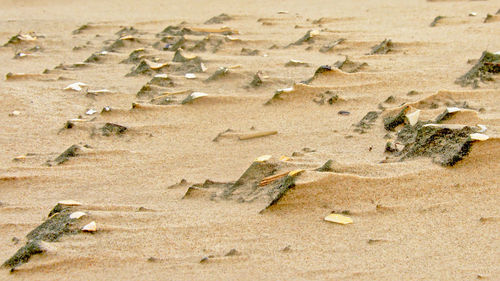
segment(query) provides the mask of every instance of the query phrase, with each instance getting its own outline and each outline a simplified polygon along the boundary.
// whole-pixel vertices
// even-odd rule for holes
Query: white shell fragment
[[[408,120],[411,126],[413,126],[418,123],[420,112],[421,112],[420,110],[416,110],[415,112],[410,113],[406,115],[406,117]]]
[[[477,13],[475,12],[470,12],[469,15],[470,16],[472,17],[477,15]]]
[[[200,65],[202,72],[206,72],[206,71],[208,68],[202,63],[200,63]]]
[[[186,79],[196,79],[196,75],[193,73],[186,73],[185,76]]]
[[[82,82],[77,82],[72,84],[71,84],[64,88],[64,90],[70,90],[77,91],[81,91],[83,86],[87,86],[88,85]]]
[[[294,88],[292,87],[288,87],[290,88],[279,89],[276,91],[281,92],[290,92],[294,90]]]
[[[83,204],[74,200],[62,200],[58,202],[58,204],[68,206],[79,206]]]
[[[489,139],[489,136],[485,135],[486,134],[476,133],[472,133],[474,134],[470,134],[470,136],[471,140],[478,141],[484,141]]]
[[[107,89],[101,89],[97,90],[88,90],[88,93],[93,94],[98,94],[111,93],[111,91]]]
[[[194,92],[190,94],[182,101],[182,104],[185,104],[190,102],[196,99],[203,97],[208,96],[208,94],[200,92]]]
[[[14,112],[13,110],[10,114],[9,112],[9,116],[18,116],[22,113],[21,112],[16,110]]]
[[[448,113],[452,113],[460,111],[461,109],[457,107],[448,107],[447,110]]]
[[[84,232],[95,232],[97,231],[97,227],[95,221],[93,221],[83,227],[82,230]]]
[[[86,111],[86,115],[92,115],[96,113],[97,111],[93,109],[88,109],[90,110]]]
[[[487,127],[484,125],[478,124],[477,127],[478,127],[482,130],[479,131],[479,133],[483,133],[487,131]]]
[[[168,63],[158,63],[148,60],[144,60],[149,67],[153,70],[158,70],[168,65]]]
[[[265,162],[271,159],[272,157],[272,155],[263,155],[259,157],[254,160],[254,162]]]
[[[75,212],[71,214],[70,214],[69,218],[70,216],[70,219],[78,219],[86,215],[86,213],[80,211],[76,211],[78,212]]]

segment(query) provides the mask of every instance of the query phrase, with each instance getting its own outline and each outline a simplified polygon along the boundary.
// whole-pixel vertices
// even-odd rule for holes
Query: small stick
[[[286,172],[284,173],[271,176],[265,178],[260,181],[259,186],[263,186],[267,185],[272,182],[284,177],[288,175],[291,172]]]
[[[239,140],[246,140],[263,137],[277,134],[279,132],[275,131],[264,131],[266,132],[261,132],[250,134],[239,136]]]

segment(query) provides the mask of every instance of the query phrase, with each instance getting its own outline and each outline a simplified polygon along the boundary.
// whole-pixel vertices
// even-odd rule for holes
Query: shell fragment
[[[68,206],[79,206],[83,204],[74,200],[62,200],[58,202],[58,204]]]
[[[196,75],[193,73],[186,73],[185,76],[186,79],[196,79]]]
[[[93,221],[83,227],[82,230],[84,232],[95,232],[97,231],[97,227],[95,221]]]
[[[406,117],[408,120],[411,126],[415,126],[413,125],[417,124],[419,117],[421,111],[420,110],[416,110],[415,112],[410,113],[406,115]]]
[[[86,215],[86,213],[80,211],[76,211],[78,212],[75,212],[71,214],[70,214],[69,218],[70,216],[70,219],[78,219]]]
[[[489,136],[485,135],[486,134],[476,133],[472,133],[474,134],[470,134],[470,136],[471,140],[476,141],[484,141],[489,139]]]
[[[81,88],[88,85],[82,82],[77,82],[72,84],[71,84],[64,88],[64,90],[80,91],[83,89]]]
[[[349,217],[338,214],[336,214],[332,213],[324,218],[325,221],[341,224],[346,225],[344,224],[349,224],[353,223],[353,220]]]
[[[271,159],[272,157],[272,155],[264,155],[262,156],[261,156],[257,158],[256,158],[254,162],[265,162]]]

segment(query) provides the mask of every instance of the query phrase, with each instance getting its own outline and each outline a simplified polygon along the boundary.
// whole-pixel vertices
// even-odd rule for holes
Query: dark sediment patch
[[[371,129],[374,125],[375,121],[376,121],[380,114],[380,112],[374,111],[370,111],[356,124],[353,126],[357,127],[353,130],[360,133],[366,133],[367,130]]]
[[[129,55],[127,59],[121,61],[120,63],[125,64],[135,64],[140,63],[146,53],[145,49],[141,48],[139,49],[133,50]]]
[[[389,116],[385,118],[384,119],[384,128],[387,130],[392,131],[398,126],[405,123],[406,118],[406,114],[409,110],[409,106],[405,106],[397,115],[393,116]]]
[[[368,65],[367,63],[363,62],[355,62],[351,60],[346,56],[344,60],[339,61],[335,62],[333,66],[345,72],[350,73],[354,73],[359,71]]]
[[[435,27],[438,23],[438,22],[446,17],[443,16],[437,16],[437,18],[436,16],[432,22],[431,21],[430,27]]]
[[[127,127],[118,124],[112,123],[106,123],[101,129],[103,135],[106,136],[116,135],[120,135],[124,134],[127,130]]]
[[[55,157],[54,162],[58,165],[62,164],[69,160],[70,158],[75,157],[77,156],[79,151],[81,150],[80,146],[76,145],[72,145],[62,153],[56,158]]]
[[[500,54],[496,54],[486,51],[484,51],[478,62],[465,74],[457,79],[457,80],[454,82],[463,86],[473,85],[473,87],[478,87],[479,81],[493,81],[493,74],[497,74],[500,73]]]
[[[393,45],[394,45],[391,39],[385,39],[380,43],[372,47],[372,49],[370,53],[369,53],[370,55],[377,54],[386,54],[391,51],[393,50]]]
[[[225,21],[229,21],[233,19],[232,17],[227,14],[223,13],[219,14],[221,15],[215,16],[204,22],[204,24],[221,24],[225,22]]]

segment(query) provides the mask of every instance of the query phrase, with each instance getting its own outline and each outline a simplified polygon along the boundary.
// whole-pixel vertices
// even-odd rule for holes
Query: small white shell
[[[18,116],[22,113],[20,111],[14,110],[16,111],[12,111],[9,115],[10,116]]]
[[[486,132],[487,131],[487,127],[484,125],[478,124],[477,127],[479,127],[481,130],[478,132],[481,133]]]
[[[478,14],[475,12],[471,12],[470,11],[469,16],[473,17],[471,16],[475,16]]]
[[[78,212],[75,212],[71,214],[70,214],[69,218],[70,216],[70,219],[78,219],[86,215],[86,213],[80,211],[76,211]]]
[[[83,204],[74,200],[62,200],[58,202],[58,204],[68,206],[79,206]]]
[[[96,113],[97,111],[93,109],[89,109],[86,113],[86,115],[92,115]]]
[[[185,76],[186,79],[196,79],[196,75],[193,73],[186,73]]]
[[[470,136],[471,140],[478,141],[484,141],[489,139],[489,136],[485,135],[486,134],[476,133],[472,133],[474,134],[470,134]]]
[[[83,227],[82,230],[84,232],[95,232],[97,231],[97,227],[95,221],[93,221]]]
[[[164,79],[168,78],[168,75],[166,74],[158,74],[154,75],[154,78],[164,78]]]
[[[417,124],[419,117],[421,111],[420,110],[416,110],[415,112],[410,113],[406,115],[406,117],[408,120],[411,126],[415,126],[413,125]]]

